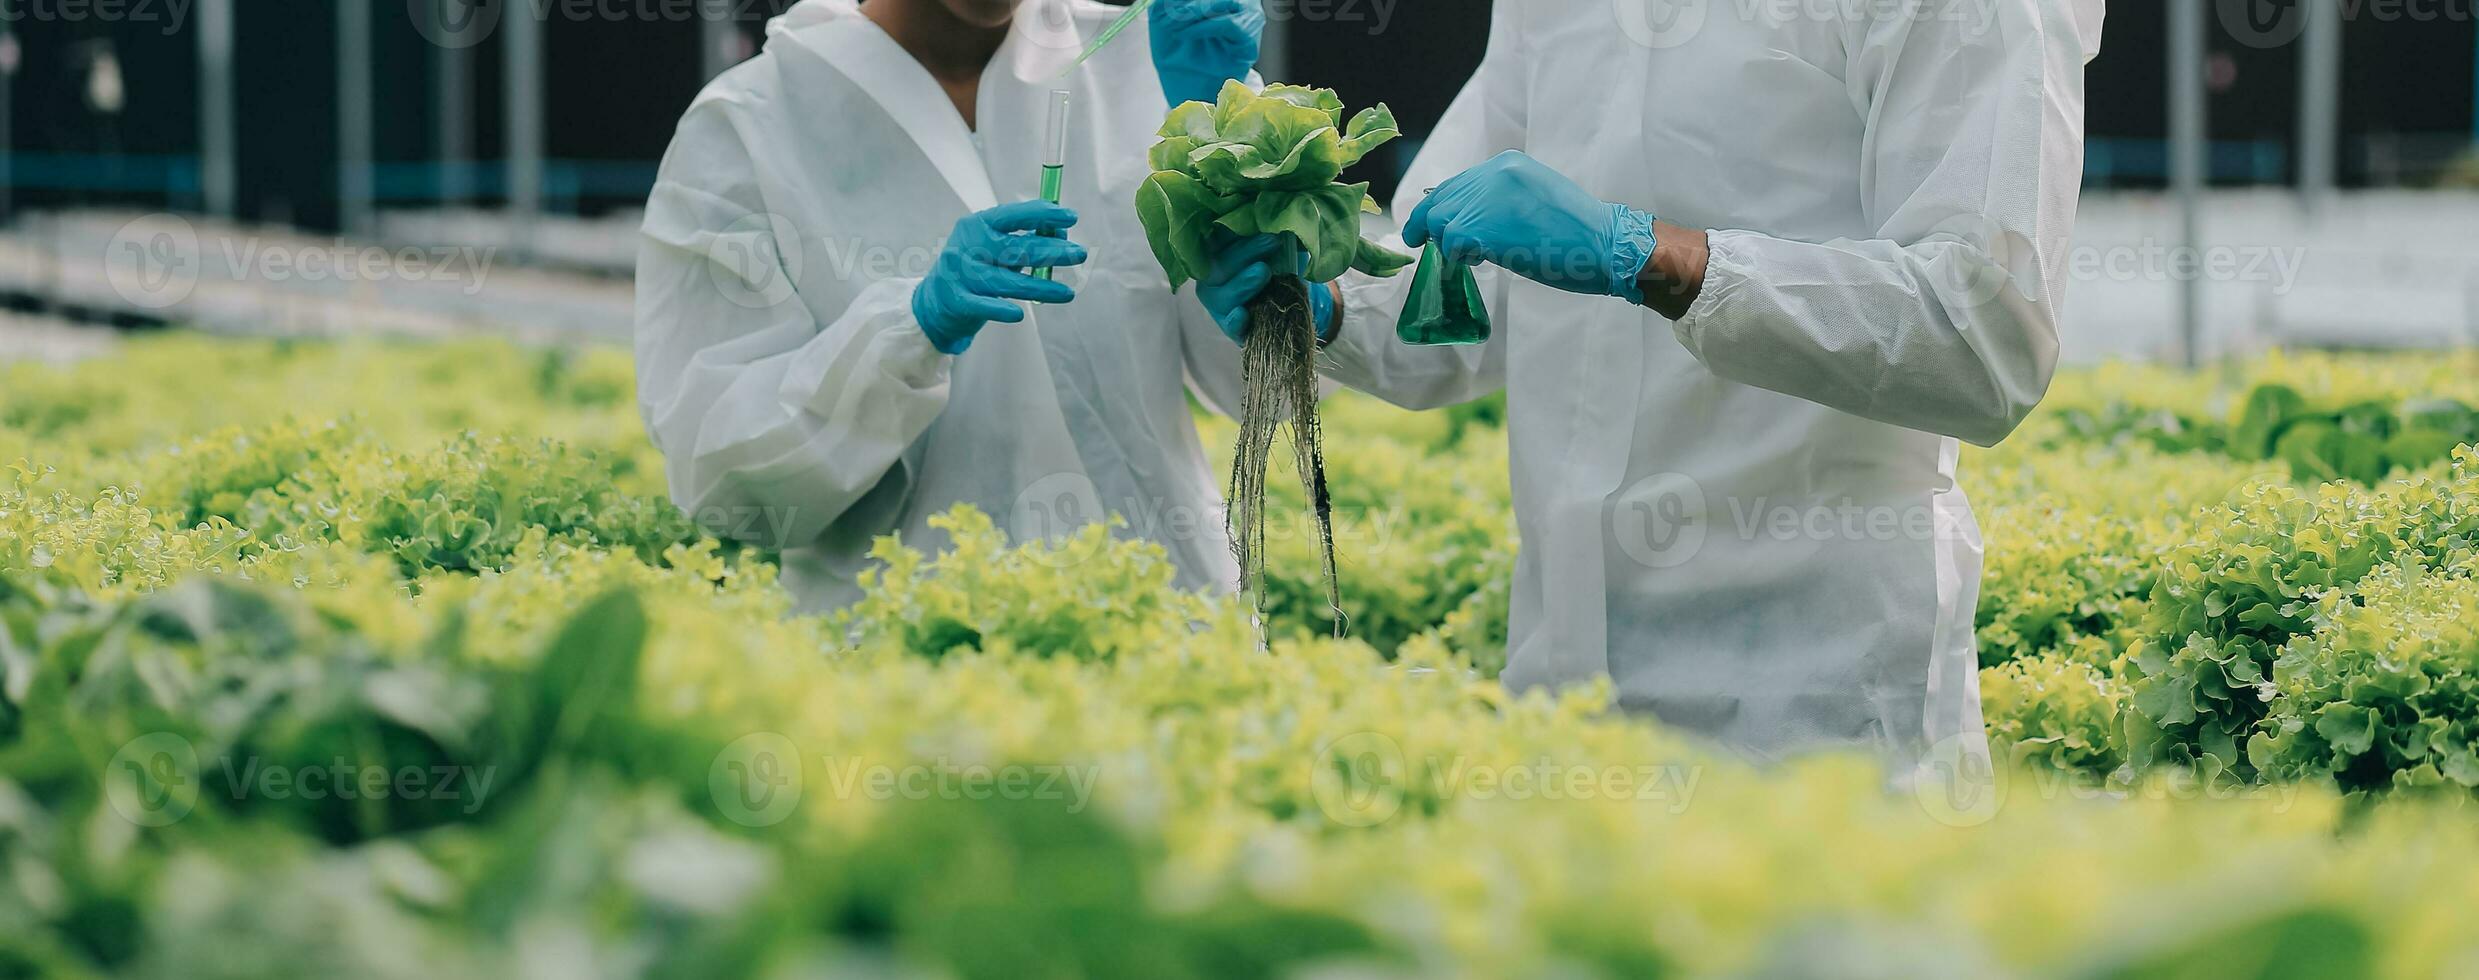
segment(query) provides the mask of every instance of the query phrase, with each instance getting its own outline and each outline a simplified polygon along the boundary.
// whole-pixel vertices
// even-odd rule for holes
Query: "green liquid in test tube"
[[[1068,123],[1073,99],[1072,92],[1065,90],[1052,90],[1049,97],[1049,113],[1041,178],[1041,195],[1043,200],[1055,204],[1062,203],[1064,174],[1068,144]],[[1053,279],[1053,270],[1049,268],[1031,270],[1035,277],[1046,280]],[[1062,233],[1046,232],[1050,237],[1061,237]]]

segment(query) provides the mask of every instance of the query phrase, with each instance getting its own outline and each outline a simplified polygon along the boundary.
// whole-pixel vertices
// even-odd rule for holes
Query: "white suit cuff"
[[[1724,312],[1723,306],[1734,292],[1747,282],[1751,271],[1735,240],[1750,234],[1747,232],[1709,232],[1707,262],[1699,294],[1682,317],[1673,323],[1674,331],[1681,344],[1701,358],[1701,348],[1708,332]]]

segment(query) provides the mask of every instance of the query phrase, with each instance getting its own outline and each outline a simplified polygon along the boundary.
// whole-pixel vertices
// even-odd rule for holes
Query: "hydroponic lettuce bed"
[[[2019,438],[1964,465],[1991,546],[1980,617],[1989,721],[2009,765],[1984,797],[1888,792],[1872,760],[1822,757],[1759,773],[1602,707],[1598,695],[1512,699],[1493,683],[1513,541],[1496,405],[1418,416],[1343,397],[1324,407],[1350,641],[1330,640],[1310,537],[1270,536],[1275,648],[1258,651],[1239,608],[1173,592],[1158,553],[1101,537],[1017,549],[970,512],[951,516],[956,551],[928,558],[893,544],[867,601],[838,619],[791,617],[764,553],[710,540],[663,502],[620,353],[545,353],[498,346],[289,345],[173,336],[77,368],[0,370],[0,504],[0,975],[1231,976],[2446,976],[2479,971],[2479,832],[2469,808],[2479,733],[2479,457],[2466,450],[2479,371],[2468,357],[2266,359],[2231,383],[2130,367],[2072,375]]]

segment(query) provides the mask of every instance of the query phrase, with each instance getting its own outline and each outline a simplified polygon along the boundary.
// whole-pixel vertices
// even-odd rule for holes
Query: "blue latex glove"
[[[1450,259],[1468,265],[1489,261],[1524,277],[1568,292],[1615,296],[1642,303],[1638,277],[1654,253],[1653,215],[1597,199],[1560,173],[1522,152],[1507,151],[1448,180],[1427,196],[1408,216],[1403,239],[1414,248],[1435,240]]]
[[[1061,237],[1045,237],[1039,232],[1062,232],[1078,223],[1075,211],[1042,201],[1029,201],[996,208],[960,219],[929,274],[913,294],[912,307],[916,320],[938,350],[951,355],[963,353],[987,322],[1020,323],[1027,315],[1016,300],[1064,305],[1076,298],[1072,287],[1028,275],[1020,270],[1080,265],[1088,259],[1085,249]]]
[[[1245,79],[1259,59],[1266,18],[1260,0],[1158,0],[1147,13],[1154,62],[1170,106],[1192,101],[1213,102],[1226,81]]]
[[[1198,297],[1224,334],[1236,344],[1244,343],[1249,322],[1248,304],[1261,295],[1274,279],[1273,261],[1283,246],[1299,247],[1279,235],[1260,235],[1243,238],[1217,233],[1209,275],[1197,286]],[[1310,291],[1313,320],[1321,340],[1331,340],[1334,328],[1335,301],[1329,284],[1312,284]]]

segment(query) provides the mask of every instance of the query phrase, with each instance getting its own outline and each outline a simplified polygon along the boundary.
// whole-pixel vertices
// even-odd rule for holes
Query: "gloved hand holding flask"
[[[1566,177],[1525,153],[1509,150],[1450,179],[1428,195],[1407,217],[1403,240],[1415,248],[1436,242],[1448,259],[1468,265],[1489,262],[1544,285],[1574,293],[1620,297],[1637,304],[1644,300],[1638,281],[1655,248],[1655,218],[1649,213],[1597,199]]]

